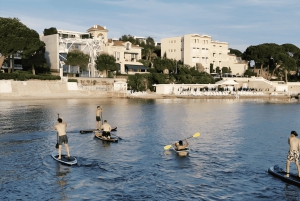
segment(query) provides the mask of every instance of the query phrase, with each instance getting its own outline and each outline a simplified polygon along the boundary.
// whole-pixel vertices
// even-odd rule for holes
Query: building
[[[5,58],[3,63],[0,67],[1,72],[10,72],[16,70],[23,70],[22,62],[22,52],[18,51],[18,52]],[[1,57],[1,52],[0,55]]]
[[[224,42],[214,41],[212,40],[211,36],[206,35],[192,34],[185,34],[187,35],[177,37],[163,38],[161,41],[161,53],[162,55],[166,53],[167,57],[168,58],[182,61],[183,63],[192,67],[196,67],[200,71],[204,71],[208,73],[212,72],[216,72],[224,67],[226,67],[230,70],[233,75],[243,75],[247,68],[247,62],[242,60],[234,55],[229,54],[228,43]],[[211,64],[213,69],[210,69]]]
[[[82,76],[93,77],[97,74],[97,70],[95,68],[95,64],[94,60],[97,58],[97,54],[103,51],[102,49],[103,45],[103,38],[91,38],[89,33],[80,32],[64,30],[57,30],[58,34],[49,35],[45,36],[40,36],[40,39],[45,42],[46,46],[45,56],[47,61],[47,63],[50,68],[51,72],[70,73],[79,74]],[[87,71],[80,72],[79,66],[67,66],[64,62],[69,51],[73,50],[79,50],[86,54],[90,55],[90,61]]]
[[[108,31],[106,28],[99,25],[95,25],[88,29],[86,33],[82,32],[63,30],[57,30],[59,34],[44,36],[40,36],[41,40],[45,42],[46,46],[46,58],[52,72],[69,73],[73,73],[83,77],[106,77],[105,72],[99,72],[96,68],[95,61],[100,54],[107,53],[114,56],[119,67],[118,71],[121,73],[134,74],[138,72],[141,73],[146,73],[148,68],[142,65],[138,60],[141,59],[141,47],[133,45],[130,42],[108,39]],[[79,50],[90,56],[90,59],[87,71],[80,71],[79,66],[67,66],[64,62],[69,51],[72,50]]]

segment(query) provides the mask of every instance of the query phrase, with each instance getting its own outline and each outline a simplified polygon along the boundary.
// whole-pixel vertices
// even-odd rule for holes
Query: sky
[[[192,34],[207,35],[211,36],[213,41],[227,42],[230,48],[237,49],[243,52],[250,46],[266,43],[275,43],[279,45],[288,43],[293,44],[300,48],[300,0],[60,0],[20,0],[16,1],[10,0],[0,0],[0,17],[11,18],[15,17],[28,27],[42,34],[45,28],[54,27],[58,29],[85,32],[94,25],[104,26],[109,30],[108,35],[109,38],[119,38],[123,35],[129,35],[143,37],[152,37],[156,42],[160,42],[162,38],[181,36],[188,34]]]

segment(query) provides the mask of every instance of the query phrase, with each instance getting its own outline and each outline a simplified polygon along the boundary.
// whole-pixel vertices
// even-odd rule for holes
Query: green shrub
[[[77,82],[77,79],[68,79],[68,82]]]
[[[9,73],[1,73],[0,75],[0,79],[3,80],[7,80],[14,79],[15,80],[17,75],[12,73],[7,74]]]
[[[0,76],[0,80],[9,80],[11,79],[20,81],[24,81],[32,79],[43,80],[59,80],[61,79],[60,76],[46,75],[34,75],[28,72],[24,71],[17,71],[13,73],[1,73]]]

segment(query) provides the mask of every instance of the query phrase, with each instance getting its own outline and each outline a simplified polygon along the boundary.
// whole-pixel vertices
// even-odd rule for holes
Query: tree
[[[242,56],[242,52],[236,49],[229,48],[230,52],[230,54],[233,54],[237,56],[237,57],[241,57]]]
[[[40,42],[39,34],[35,31],[31,29],[30,29],[22,23],[21,23],[19,19],[15,18],[6,18],[0,17],[0,54],[1,52],[0,61],[0,65],[1,67],[3,63],[5,58],[19,51],[22,52],[23,56],[27,58],[35,54],[36,51],[40,49],[43,44],[42,40]]]
[[[96,65],[96,68],[100,71],[104,71],[104,70],[106,71],[106,75],[108,76],[108,72],[109,70],[111,71],[115,71],[117,70],[117,66],[116,61],[114,56],[104,53],[97,57],[97,60],[95,61]]]
[[[65,63],[67,65],[75,66],[79,66],[80,70],[86,70],[89,62],[89,55],[85,54],[81,51],[77,50],[73,50],[73,51],[68,52]]]
[[[146,89],[146,81],[145,81],[146,79],[144,74],[137,74],[139,73],[133,75],[129,75],[127,81],[129,88],[137,91],[145,91]]]
[[[229,71],[228,67],[222,67],[222,73],[224,74],[225,73],[229,73]]]
[[[125,41],[124,42],[128,41],[135,45],[140,45],[140,40],[139,39],[135,39],[134,37],[129,34],[127,35],[120,36],[122,37],[118,39],[121,41]]]
[[[244,53],[243,52],[242,58],[250,63],[250,61],[254,61],[256,67],[260,67],[259,68],[269,72],[267,78],[270,79],[273,75],[277,75],[278,77],[282,77],[284,73],[285,75],[286,74],[291,71],[295,71],[296,69],[296,60],[292,57],[297,55],[297,48],[296,48],[289,44],[282,45],[282,46],[272,43],[266,43],[260,45],[248,47]],[[290,51],[295,51],[295,53],[294,54]],[[286,78],[286,82],[287,80],[287,76],[285,76]]]
[[[144,56],[146,60],[151,60],[151,55],[155,49],[155,42],[153,38],[149,36],[149,37],[146,38],[145,43],[144,41],[139,45],[144,48],[142,50],[142,55]]]
[[[56,34],[58,33],[56,28],[54,27],[52,27],[48,29],[45,28],[43,32],[44,36]]]
[[[36,68],[38,68],[43,72],[49,70],[47,67],[45,56],[45,45],[43,42],[43,45],[33,54],[22,58],[22,63],[23,67],[26,66],[27,66],[31,67],[32,71],[32,74],[35,75],[36,73]]]
[[[158,57],[154,59],[153,62],[154,67],[157,71],[158,72],[162,72],[166,69],[170,70],[168,71],[171,72],[175,72],[176,66],[176,61],[171,59],[168,59],[164,57],[163,58],[159,57]]]

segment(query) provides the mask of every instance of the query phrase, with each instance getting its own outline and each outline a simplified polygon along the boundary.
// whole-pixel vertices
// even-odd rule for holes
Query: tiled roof
[[[99,25],[94,25],[94,26],[88,29],[87,31],[100,30],[107,30],[107,29]]]
[[[116,40],[112,41],[112,39],[108,39],[108,43],[113,43],[113,46],[123,46],[124,47],[126,42],[118,40]],[[131,44],[131,47],[143,48],[142,47],[137,45]]]

